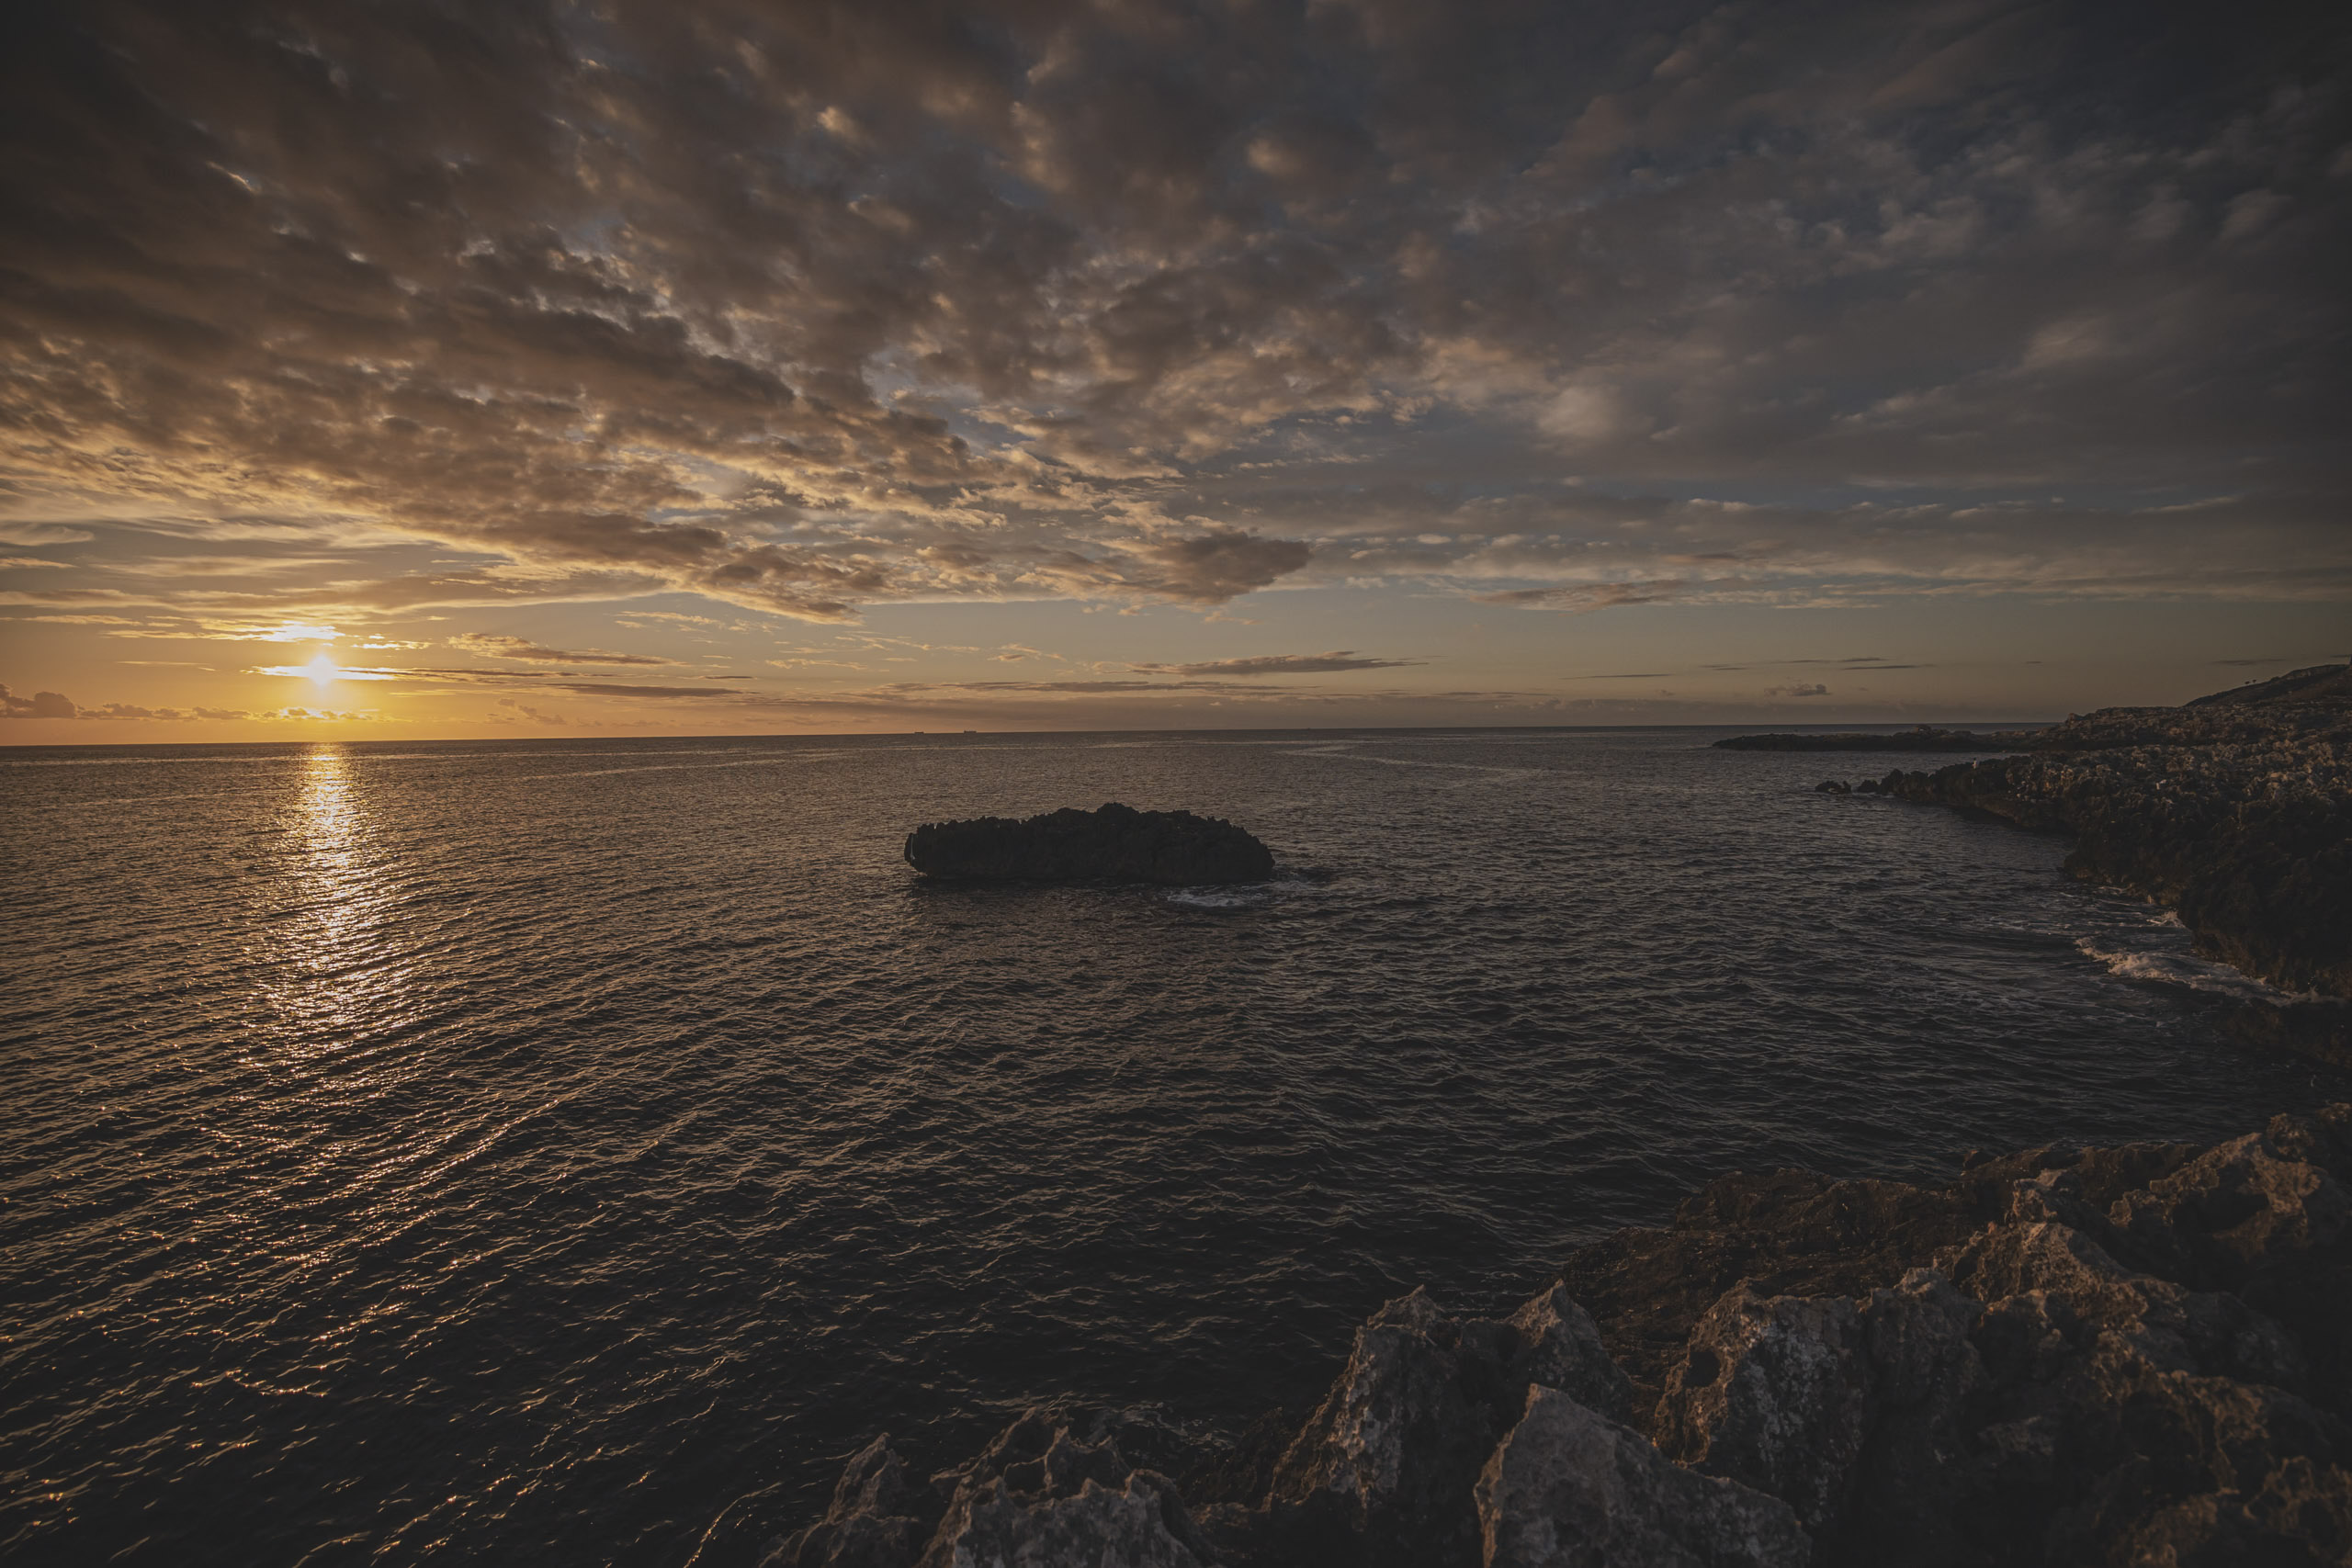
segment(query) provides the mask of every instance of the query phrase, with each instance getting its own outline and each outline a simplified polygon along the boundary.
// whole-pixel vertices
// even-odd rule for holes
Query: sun
[[[322,690],[334,683],[343,673],[327,651],[321,650],[301,670],[315,684]]]

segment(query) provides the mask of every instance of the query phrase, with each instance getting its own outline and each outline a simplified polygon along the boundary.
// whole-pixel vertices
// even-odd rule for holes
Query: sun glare
[[[308,679],[322,691],[335,682],[389,681],[396,678],[396,672],[375,670],[355,670],[339,666],[329,650],[320,649],[306,664],[263,667],[254,672],[275,676]]]

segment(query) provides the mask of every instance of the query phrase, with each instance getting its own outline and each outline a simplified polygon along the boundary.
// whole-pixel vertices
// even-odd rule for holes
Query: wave
[[[2078,952],[2104,965],[2110,974],[2126,980],[2177,987],[2274,1006],[2320,1001],[2316,994],[2286,990],[2225,964],[2180,952],[2102,946],[2096,938],[2083,937],[2074,942]]]

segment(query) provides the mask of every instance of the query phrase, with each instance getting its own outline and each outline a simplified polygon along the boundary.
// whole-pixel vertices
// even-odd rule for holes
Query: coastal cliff
[[[1624,1230],[1570,1256],[1558,1280],[1504,1319],[1455,1316],[1419,1290],[1371,1315],[1322,1403],[1302,1421],[1269,1416],[1235,1443],[1203,1443],[1151,1410],[1033,1410],[971,1459],[921,1481],[882,1436],[852,1457],[825,1516],[770,1551],[769,1568],[932,1568],[999,1562],[1034,1568],[1272,1568],[1803,1564],[2343,1563],[2352,1550],[2352,1106],[2335,1105],[2208,1148],[2162,1143],[1976,1157],[1941,1188],[1784,1172],[1723,1178],[1687,1201],[1666,1227]]]

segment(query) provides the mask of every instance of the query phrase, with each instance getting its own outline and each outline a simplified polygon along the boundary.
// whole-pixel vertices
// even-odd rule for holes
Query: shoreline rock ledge
[[[920,874],[939,878],[1063,883],[1125,881],[1175,886],[1260,882],[1274,874],[1273,856],[1262,842],[1233,823],[1184,811],[1140,811],[1114,801],[1092,812],[1070,807],[1019,820],[996,817],[924,824],[907,837],[903,856]]]
[[[1372,1314],[1322,1403],[1304,1420],[1272,1412],[1233,1442],[1203,1442],[1149,1409],[1032,1409],[968,1461],[921,1480],[881,1435],[850,1460],[824,1517],[769,1549],[764,1568],[1816,1568],[2259,1563],[2281,1568],[2352,1563],[2352,1104],[2331,1105],[2211,1147],[2154,1143],[1971,1158],[1943,1188],[1787,1171],[1724,1177],[1686,1201],[1667,1227],[1625,1229],[1571,1254],[1558,1281],[1499,1321],[1452,1315],[1419,1289]]]

